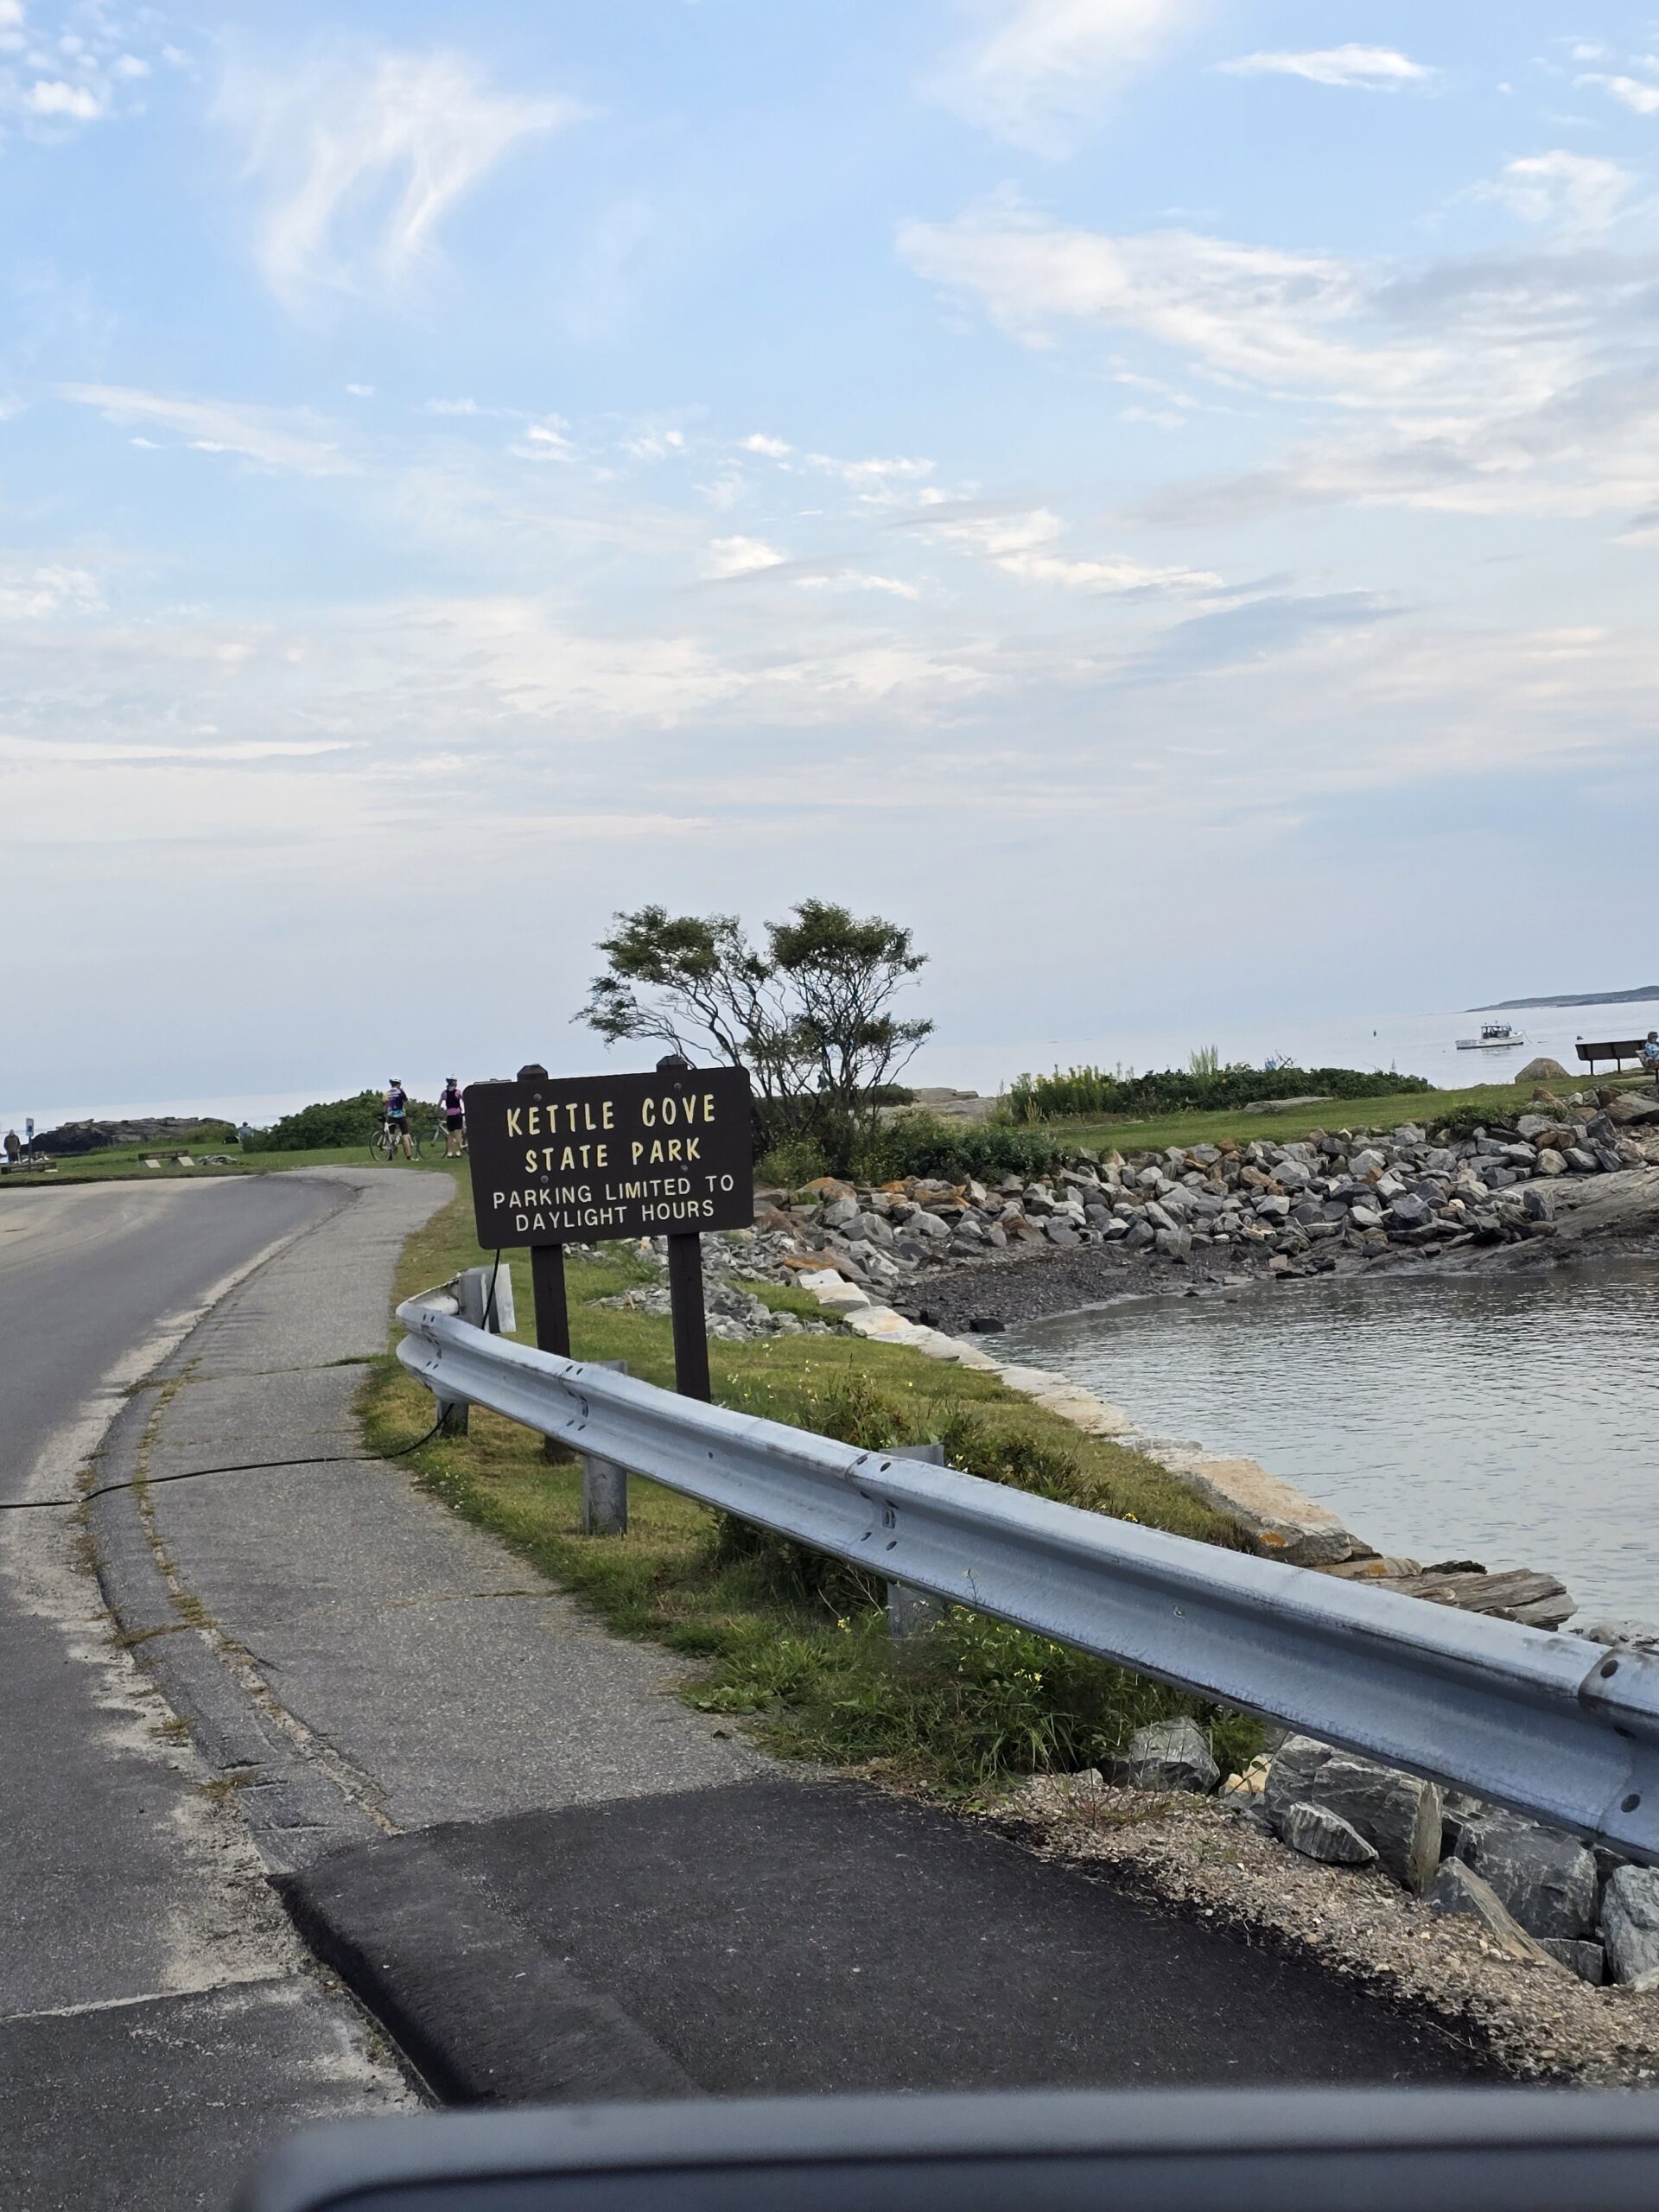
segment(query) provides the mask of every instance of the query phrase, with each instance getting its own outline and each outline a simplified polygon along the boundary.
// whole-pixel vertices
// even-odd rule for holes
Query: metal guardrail
[[[399,1307],[401,1362],[444,1403],[479,1403],[563,1443],[906,1586],[996,1617],[1224,1704],[1267,1713],[1309,1734],[1659,1863],[1659,1657],[1452,1610],[1058,1503],[899,1454],[867,1452],[789,1426],[684,1399],[639,1380],[493,1337],[416,1299]]]

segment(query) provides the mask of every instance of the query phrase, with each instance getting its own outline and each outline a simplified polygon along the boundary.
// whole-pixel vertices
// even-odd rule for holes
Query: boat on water
[[[1527,1040],[1522,1033],[1509,1023],[1495,1022],[1483,1025],[1478,1036],[1456,1039],[1456,1048],[1459,1050],[1503,1051],[1524,1046]]]

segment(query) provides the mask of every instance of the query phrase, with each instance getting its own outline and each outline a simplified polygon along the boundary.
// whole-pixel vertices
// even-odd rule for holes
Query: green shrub
[[[308,1150],[369,1145],[383,1122],[383,1092],[370,1090],[346,1099],[315,1103],[282,1118],[260,1138],[259,1148],[269,1150]],[[410,1099],[410,1121],[418,1128],[430,1126],[439,1112],[436,1104]]]
[[[789,1190],[798,1189],[830,1173],[827,1159],[820,1148],[810,1140],[799,1137],[783,1137],[772,1144],[755,1163],[756,1181],[762,1185]]]
[[[1125,1751],[1136,1727],[1184,1713],[1198,1717],[1224,1770],[1245,1764],[1260,1745],[1259,1723],[1247,1716],[1224,1713],[1049,1639],[956,1607],[932,1632],[895,1648],[879,1613],[844,1616],[817,1634],[729,1654],[718,1682],[690,1700],[708,1709],[764,1714],[766,1736],[785,1752],[836,1765],[873,1764],[899,1773],[928,1771],[947,1788],[968,1793],[1006,1777],[1106,1765]]]
[[[1437,1112],[1432,1118],[1432,1128],[1436,1133],[1443,1132],[1450,1140],[1461,1141],[1471,1136],[1477,1129],[1485,1132],[1511,1122],[1516,1114],[1532,1109],[1518,1100],[1515,1109],[1510,1114],[1488,1103],[1470,1103],[1458,1106],[1443,1114]]]
[[[1102,1116],[1147,1118],[1174,1112],[1237,1109],[1252,1102],[1317,1094],[1343,1100],[1428,1092],[1434,1087],[1427,1079],[1388,1072],[1333,1068],[1256,1070],[1239,1065],[1128,1075],[1085,1065],[1046,1076],[1021,1075],[1010,1088],[1007,1103],[1014,1122],[1029,1126],[1070,1116]],[[1194,1054],[1195,1062],[1211,1056]]]
[[[976,1125],[949,1122],[921,1111],[902,1113],[880,1126],[863,1141],[855,1166],[859,1178],[874,1184],[909,1177],[936,1177],[957,1183],[971,1177],[992,1180],[1014,1173],[1027,1179],[1052,1172],[1065,1156],[1063,1147],[1039,1131],[999,1123]]]

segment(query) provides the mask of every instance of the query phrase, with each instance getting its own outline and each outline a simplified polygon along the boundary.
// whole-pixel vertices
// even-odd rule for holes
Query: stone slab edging
[[[799,1270],[795,1281],[849,1331],[865,1340],[903,1347],[978,1372],[987,1373],[1087,1434],[1123,1444],[1164,1469],[1189,1491],[1247,1531],[1265,1554],[1306,1566],[1332,1565],[1372,1554],[1371,1548],[1352,1535],[1336,1515],[1246,1457],[1209,1452],[1198,1445],[1141,1433],[1126,1410],[1046,1370],[1001,1360],[939,1330],[909,1321],[893,1308],[877,1303],[835,1270]]]

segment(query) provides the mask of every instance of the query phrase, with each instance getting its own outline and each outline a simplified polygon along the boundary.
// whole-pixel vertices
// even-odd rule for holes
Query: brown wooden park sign
[[[699,1240],[702,1231],[752,1226],[753,1217],[752,1095],[747,1073],[738,1068],[697,1069],[672,1058],[651,1072],[564,1078],[531,1064],[512,1081],[475,1082],[465,1092],[467,1139],[479,1243],[486,1250],[529,1247],[539,1348],[570,1356],[563,1262],[565,1244],[663,1235],[667,1240],[677,1388],[705,1401],[709,1394]]]

